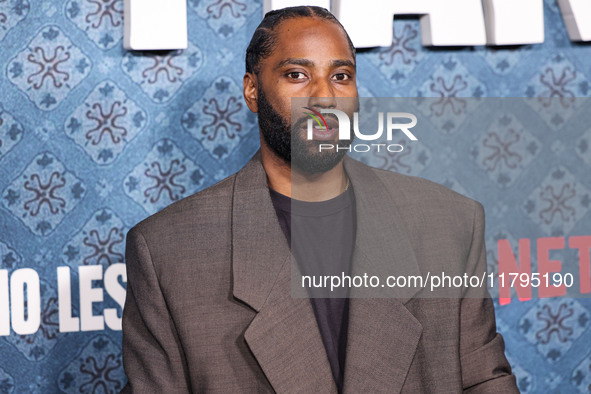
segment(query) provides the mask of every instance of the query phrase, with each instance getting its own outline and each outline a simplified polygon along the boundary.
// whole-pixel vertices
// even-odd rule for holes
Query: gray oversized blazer
[[[123,315],[123,363],[129,382],[122,392],[145,393],[264,393],[336,393],[336,387],[309,299],[292,297],[290,291],[290,252],[271,201],[259,151],[239,172],[202,191],[177,202],[139,223],[129,231],[127,238],[127,293]],[[344,387],[346,393],[518,392],[504,353],[504,341],[496,331],[491,298],[398,298],[351,298]],[[484,211],[480,204],[432,182],[369,167],[346,156],[343,163],[355,191],[358,229],[352,265],[379,259],[407,274],[422,272],[421,266],[461,265],[468,272],[486,264],[484,241]],[[363,235],[377,231],[382,237]]]

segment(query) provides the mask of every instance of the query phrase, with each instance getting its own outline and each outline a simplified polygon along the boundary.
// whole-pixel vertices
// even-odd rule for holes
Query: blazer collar
[[[292,298],[291,293],[291,253],[277,218],[268,189],[266,175],[259,150],[235,178],[232,215],[232,239],[233,295],[259,312],[243,335],[247,343],[276,392],[290,392],[296,387],[303,392],[325,392],[336,393],[336,387],[311,304],[307,298]],[[417,290],[389,289],[374,299],[375,293],[356,292],[350,302],[348,337],[344,388],[345,392],[374,391],[400,392],[413,358],[422,330],[421,325],[404,305]],[[387,275],[421,275],[404,222],[396,206],[396,196],[392,196],[372,168],[346,156],[343,164],[355,191],[357,223],[357,234],[353,257],[353,275],[366,272],[370,275],[377,274],[384,280]]]

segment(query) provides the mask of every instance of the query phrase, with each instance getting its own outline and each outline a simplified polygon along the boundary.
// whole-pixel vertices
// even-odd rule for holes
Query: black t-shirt
[[[302,275],[316,275],[316,276],[349,274],[355,238],[356,226],[354,193],[351,186],[345,192],[330,200],[318,202],[306,202],[292,199],[271,189],[270,194],[280,223]],[[317,292],[316,295],[310,299],[339,393],[342,392],[346,354],[349,302],[349,298],[343,293],[337,294],[343,298],[327,297],[318,298]]]

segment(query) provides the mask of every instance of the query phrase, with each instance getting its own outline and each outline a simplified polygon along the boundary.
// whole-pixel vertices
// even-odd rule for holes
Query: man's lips
[[[317,125],[314,125],[312,129],[313,133],[313,139],[316,140],[333,140],[337,134],[338,130],[337,128],[331,128],[327,129],[323,127],[322,128]]]
[[[320,127],[316,121],[312,120],[313,124],[312,123],[313,139],[316,140],[333,140],[338,132],[338,126],[339,128],[338,120],[330,114],[324,115],[324,121],[320,120],[321,125]],[[307,128],[309,117],[301,119],[299,123],[301,123],[301,127],[307,131]]]

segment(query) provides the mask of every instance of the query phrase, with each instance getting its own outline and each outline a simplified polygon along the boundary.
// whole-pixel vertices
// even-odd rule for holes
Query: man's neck
[[[267,175],[267,179],[269,187],[282,194],[294,199],[313,202],[329,200],[337,196],[343,192],[346,187],[347,183],[342,160],[332,169],[326,172],[317,174],[309,174],[291,168],[290,164],[285,162],[266,146],[261,145],[261,152],[262,163]]]

